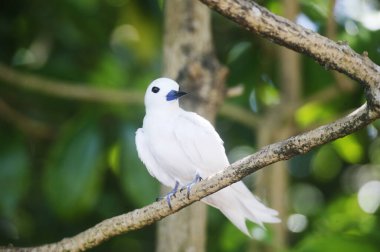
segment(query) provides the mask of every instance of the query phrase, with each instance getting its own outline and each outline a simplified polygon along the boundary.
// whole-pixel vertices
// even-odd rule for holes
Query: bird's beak
[[[167,101],[170,101],[175,100],[187,94],[186,92],[180,91],[171,90],[167,95],[166,97]]]

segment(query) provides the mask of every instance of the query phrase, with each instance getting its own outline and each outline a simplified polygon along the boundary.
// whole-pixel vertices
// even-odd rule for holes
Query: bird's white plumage
[[[225,153],[222,140],[213,127],[207,120],[193,112],[187,112],[180,108],[177,99],[167,99],[169,92],[178,92],[179,86],[175,81],[167,78],[161,78],[154,81],[148,86],[145,96],[146,115],[144,118],[143,127],[136,131],[136,144],[139,157],[148,169],[149,173],[166,186],[173,187],[178,182],[182,187],[191,182],[197,174],[205,178],[227,167],[229,163]],[[238,182],[215,193],[203,199],[206,203],[219,209],[243,232],[250,235],[245,223],[247,219],[260,225],[264,222],[279,222],[276,211],[261,204],[242,182]]]

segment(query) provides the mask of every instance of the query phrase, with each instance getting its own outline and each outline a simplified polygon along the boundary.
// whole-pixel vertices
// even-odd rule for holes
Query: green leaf
[[[333,113],[329,107],[324,105],[317,102],[310,102],[299,108],[297,112],[296,111],[295,119],[299,126],[303,128],[310,127],[310,125],[315,124],[320,124],[329,122],[332,118],[333,117]]]
[[[369,148],[369,158],[371,163],[374,164],[380,164],[380,138],[376,138],[371,144]]]
[[[99,63],[96,70],[92,72],[89,79],[91,83],[97,86],[108,87],[122,87],[126,83],[128,72],[120,63],[117,58],[108,53],[104,55],[102,59]]]
[[[273,84],[269,83],[265,83],[265,85],[260,86],[257,91],[258,91],[258,96],[262,103],[268,106],[273,105],[279,104],[280,100],[280,95],[278,90]]]
[[[245,42],[240,42],[234,45],[232,48],[229,52],[227,57],[227,61],[230,65],[232,63],[241,56],[252,46],[250,42],[243,41]]]
[[[312,16],[317,16],[320,18],[327,18],[327,14],[329,11],[329,1],[327,0],[301,0],[300,3],[308,9],[308,11],[313,13],[316,14]]]
[[[283,8],[282,4],[278,1],[271,1],[267,4],[267,8],[272,12],[275,14],[279,15],[283,15]]]
[[[7,140],[2,137],[0,148],[0,216],[12,217],[16,211],[18,205],[28,188],[30,175],[30,171],[29,162],[25,148],[22,142],[17,140]]]
[[[342,161],[341,160],[331,145],[325,145],[319,149],[317,153],[313,157],[311,164],[313,174],[315,178],[322,182],[328,182],[335,178],[338,174],[341,169],[342,165]]]
[[[332,143],[334,147],[338,153],[345,161],[353,164],[358,163],[363,159],[364,155],[364,151],[363,147],[359,142],[355,135],[349,135],[345,137],[337,140]]]
[[[51,206],[60,217],[71,219],[83,214],[91,209],[95,202],[101,188],[101,180],[104,166],[102,163],[102,143],[100,133],[95,121],[89,121],[82,123],[72,125],[67,130],[58,140],[53,147],[49,157],[49,161],[46,168],[43,181],[46,194]]]

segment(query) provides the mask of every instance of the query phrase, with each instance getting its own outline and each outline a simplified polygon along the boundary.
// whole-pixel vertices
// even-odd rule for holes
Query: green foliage
[[[342,161],[339,157],[334,149],[330,145],[326,145],[321,147],[318,151],[313,157],[311,165],[312,171],[313,176],[319,181],[324,182],[328,182],[334,179],[339,173],[342,167]]]
[[[300,0],[300,3],[301,5],[308,15],[315,19],[326,19],[328,14],[329,9],[329,0]]]
[[[310,125],[327,123],[327,122],[331,121],[332,117],[334,113],[329,107],[323,104],[320,104],[316,102],[312,102],[306,104],[298,109],[297,114],[296,112],[295,118],[296,122],[303,128],[309,127]]]
[[[50,152],[44,175],[43,183],[47,198],[57,214],[65,218],[76,218],[88,212],[93,206],[101,190],[101,181],[104,169],[102,153],[102,142],[96,120],[88,120],[86,117],[84,121],[77,124],[69,125]]]
[[[359,207],[357,199],[357,195],[353,195],[350,197],[343,197],[338,199],[329,206],[320,218],[322,219],[318,224],[317,230],[326,232],[327,229],[330,233],[336,234],[358,236],[362,235],[369,234],[376,229],[376,216],[366,213]]]
[[[334,202],[324,211],[316,225],[315,231],[299,243],[293,251],[299,252],[328,251],[365,251],[367,252],[378,251],[379,241],[370,239],[373,234],[378,235],[379,224],[376,216],[365,213],[360,209],[355,196],[349,197],[342,197]]]
[[[15,136],[12,133],[9,137],[1,133],[0,152],[0,200],[0,216],[5,216],[9,218],[15,217],[15,213],[20,206],[22,200],[30,186],[28,179],[30,172],[29,159],[25,147],[25,143],[18,138],[14,139]]]
[[[337,140],[333,142],[333,145],[344,161],[348,162],[353,164],[358,163],[363,160],[364,150],[364,148],[355,137],[357,135],[350,135],[343,138]]]
[[[115,88],[124,86],[128,77],[128,71],[123,70],[119,63],[117,58],[116,58],[111,54],[107,54],[103,56],[98,65],[93,73],[91,73],[89,78],[90,82],[96,86],[105,87],[115,87]]]
[[[359,251],[374,252],[378,251],[378,248],[373,246],[369,244],[364,240],[352,238],[342,237],[338,235],[334,237],[335,236],[323,235],[319,235],[317,236],[312,236],[308,239],[302,242],[299,247],[292,251],[299,252],[317,252],[324,251],[329,252],[338,251],[355,252]]]
[[[243,249],[246,242],[246,238],[245,235],[240,232],[233,224],[229,223],[225,223],[222,234],[220,239],[221,241],[221,247],[222,251],[238,251]]]
[[[376,164],[379,165],[380,163],[380,139],[375,139],[370,146],[369,151],[369,159],[372,164]]]

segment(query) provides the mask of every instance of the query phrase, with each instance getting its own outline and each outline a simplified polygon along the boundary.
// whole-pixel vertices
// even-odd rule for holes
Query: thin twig
[[[0,64],[0,79],[6,82],[25,89],[39,92],[40,93],[67,99],[83,100],[84,101],[118,104],[126,104],[141,105],[143,100],[143,93],[139,91],[133,91],[105,89],[91,87],[83,83],[74,83],[52,80],[31,74],[22,73],[5,66],[4,64]]]
[[[26,74],[8,67],[0,63],[0,80],[1,80],[14,86],[47,95],[67,99],[78,100],[88,102],[94,102],[112,104],[118,104],[143,105],[143,92],[138,91],[107,89],[96,88],[89,84],[65,82],[53,80],[35,75],[36,74]],[[251,111],[245,109],[239,106],[226,102],[223,105],[219,113],[223,116],[251,128],[256,127],[258,120],[258,116],[254,115]]]

